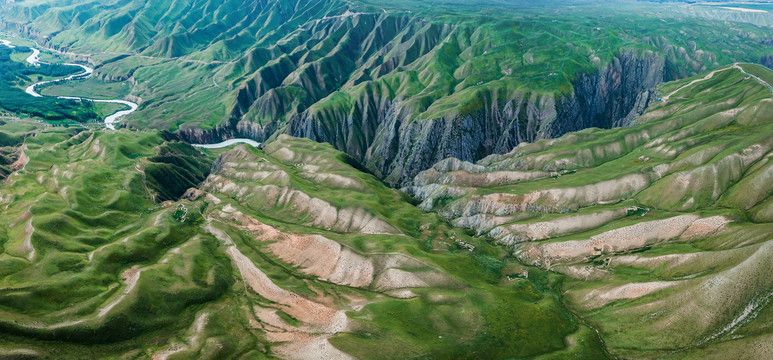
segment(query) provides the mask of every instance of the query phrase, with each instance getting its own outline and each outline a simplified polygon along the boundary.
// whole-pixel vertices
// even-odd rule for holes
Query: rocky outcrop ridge
[[[654,88],[667,78],[667,56],[651,51],[623,52],[601,64],[595,59],[596,71],[580,70],[561,93],[520,91],[517,78],[508,78],[507,71],[475,84],[467,83],[477,75],[470,68],[475,65],[474,59],[486,56],[486,48],[494,46],[483,31],[468,27],[434,23],[419,17],[383,14],[359,14],[348,17],[324,19],[300,30],[273,46],[255,49],[223,71],[237,90],[230,120],[210,130],[191,128],[180,130],[181,135],[192,142],[217,142],[230,137],[246,137],[269,142],[275,134],[286,134],[328,143],[352,156],[391,186],[406,186],[416,174],[442,159],[453,157],[467,161],[476,161],[488,155],[505,153],[520,143],[555,137],[589,127],[608,128],[627,125],[655,99]],[[668,50],[670,45],[662,38],[654,46]],[[711,56],[695,57],[694,63],[713,61]],[[440,65],[451,69],[446,73],[436,71]]]
[[[628,125],[655,99],[654,88],[664,80],[665,59],[653,54],[643,57],[628,53],[617,56],[610,64],[593,74],[581,75],[574,83],[574,90],[569,94],[547,95],[502,91],[480,93],[480,108],[470,113],[422,120],[411,108],[410,104],[392,99],[377,88],[362,95],[348,111],[320,111],[309,109],[295,116],[284,126],[277,129],[274,122],[264,126],[246,119],[234,120],[208,131],[197,129],[183,131],[182,135],[193,142],[215,142],[231,137],[247,137],[264,141],[276,131],[331,144],[353,156],[390,185],[407,186],[415,175],[441,160],[450,157],[468,161],[476,161],[490,154],[501,154],[509,151],[520,143],[561,136],[566,133],[592,127],[608,128]]]

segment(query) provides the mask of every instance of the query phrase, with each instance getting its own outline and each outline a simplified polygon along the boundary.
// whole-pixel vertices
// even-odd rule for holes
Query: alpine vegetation
[[[223,0],[17,0],[0,3],[0,359],[623,359],[773,358],[773,281],[768,274],[773,262],[773,69],[773,5],[762,2],[451,0]]]

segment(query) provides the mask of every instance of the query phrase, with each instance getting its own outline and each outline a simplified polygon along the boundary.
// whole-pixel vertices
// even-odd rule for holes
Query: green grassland
[[[176,347],[176,358],[237,357],[260,358],[287,355],[286,341],[273,340],[270,329],[277,324],[255,315],[254,308],[275,308],[282,324],[302,330],[314,324],[252,285],[251,278],[234,263],[229,247],[235,247],[276,285],[303,298],[343,310],[349,324],[345,330],[327,335],[333,347],[361,358],[449,357],[492,358],[571,354],[583,359],[605,356],[599,338],[561,304],[561,277],[533,267],[523,268],[505,250],[449,226],[444,220],[413,207],[410,198],[361,171],[352,159],[327,145],[286,137],[261,150],[240,145],[234,149],[201,153],[168,133],[117,131],[107,133],[80,128],[51,127],[11,121],[0,126],[9,146],[22,149],[30,161],[10,175],[0,187],[3,211],[0,215],[0,353],[74,358],[147,357]],[[307,273],[306,265],[289,262],[257,233],[230,216],[235,211],[290,236],[323,236],[366,258],[416,259],[404,271],[427,279],[426,285],[406,284],[409,297],[377,286],[350,286]],[[372,234],[359,228],[318,225],[319,214],[298,204],[266,201],[272,185],[339,209],[358,208],[357,214],[391,226],[390,234]],[[274,170],[274,175],[258,181],[263,173],[255,165]],[[322,256],[308,261],[336,261]],[[529,276],[509,278],[526,270]],[[223,181],[236,185],[217,187]],[[474,245],[472,252],[460,244]],[[332,180],[319,180],[320,173]],[[34,134],[24,140],[19,134]]]
[[[368,20],[377,26],[358,25],[342,20],[351,29],[344,33],[312,28],[302,35],[294,35],[288,39],[293,46],[304,37],[310,38],[303,47],[315,50],[292,56],[287,64],[277,58],[268,58],[262,69],[250,70],[256,56],[277,51],[271,48],[264,51],[255,50],[235,64],[216,67],[198,80],[203,94],[221,93],[217,111],[206,112],[207,117],[185,116],[174,121],[179,125],[211,128],[233,115],[229,112],[222,113],[219,107],[234,108],[243,118],[264,125],[286,122],[306,111],[320,122],[339,122],[340,118],[328,114],[352,112],[358,99],[377,99],[400,100],[420,118],[430,119],[470,114],[480,109],[482,104],[476,100],[487,94],[570,94],[577,75],[594,72],[620,54],[630,52],[648,56],[654,53],[668,58],[667,79],[674,79],[691,75],[734,61],[756,61],[767,50],[753,38],[767,38],[766,29],[735,23],[733,29],[721,29],[716,22],[692,19],[665,22],[644,12],[634,22],[627,14],[602,16],[587,10],[581,16],[539,16],[508,18],[504,16],[468,15],[462,19],[450,15],[445,17],[410,18],[412,26],[400,32],[411,37],[384,43],[384,48],[401,49],[377,57],[360,48],[355,39],[367,38],[368,33],[405,20],[400,17]],[[262,89],[245,103],[233,91],[252,87],[251,81],[274,89],[270,91]],[[314,76],[318,66],[336,69],[336,76],[323,76],[324,83],[305,82],[303,78]],[[177,69],[162,64],[148,69],[147,73],[178,73]],[[163,107],[179,111],[195,105],[196,101],[177,104],[164,101]],[[321,31],[328,38],[322,43],[310,37]],[[339,50],[338,43],[352,41],[344,50]],[[196,73],[204,66],[185,66]],[[284,83],[278,86],[270,82],[283,79]],[[146,77],[146,83],[162,83]],[[293,64],[293,58],[300,58],[301,62]],[[694,29],[683,36],[684,29]],[[150,122],[141,126],[157,126]],[[301,81],[291,81],[297,75]],[[399,64],[394,69],[390,62]],[[152,120],[153,114],[144,117]],[[170,94],[182,89],[170,90]]]
[[[45,96],[74,96],[95,99],[121,99],[129,94],[130,88],[128,84],[120,82],[105,82],[92,77],[88,79],[84,80],[66,82],[43,87],[38,91]]]

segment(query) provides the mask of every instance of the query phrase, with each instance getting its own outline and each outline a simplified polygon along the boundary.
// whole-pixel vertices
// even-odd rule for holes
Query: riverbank
[[[82,97],[68,96],[55,96],[59,99],[83,101],[88,101],[96,103],[111,103],[123,105],[128,107],[128,109],[117,111],[111,115],[105,117],[104,122],[106,128],[115,130],[115,125],[119,122],[120,118],[129,115],[138,109],[139,105],[130,101],[119,99],[94,99]],[[64,63],[63,66],[71,66],[80,67],[84,72],[72,75],[59,79],[43,81],[32,84],[25,89],[26,93],[34,97],[45,97],[35,89],[44,85],[69,81],[87,79],[93,75],[94,69],[86,65],[71,63]],[[32,47],[30,47],[32,54],[26,58],[26,62],[33,66],[39,66],[46,63],[40,61],[40,50]],[[0,39],[0,44],[10,48],[16,48],[9,40]]]

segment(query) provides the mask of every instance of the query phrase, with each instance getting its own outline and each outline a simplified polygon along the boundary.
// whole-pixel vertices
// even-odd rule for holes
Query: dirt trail
[[[284,233],[275,228],[228,207],[229,212],[218,212],[213,213],[222,219],[236,222],[238,227],[251,233],[258,240],[271,243],[267,248],[281,260],[299,267],[302,272],[306,274],[316,276],[323,280],[330,281],[337,284],[356,287],[367,287],[373,282],[375,269],[370,259],[355,253],[347,248],[334,241],[319,235],[304,236]]]
[[[294,214],[297,219],[304,219],[302,225],[345,232],[360,232],[365,234],[384,235],[402,235],[399,230],[379,216],[359,207],[344,207],[340,209],[323,199],[310,196],[306,193],[288,186],[264,185],[242,185],[216,174],[212,174],[207,179],[202,187],[204,191],[220,192],[249,203],[264,210],[283,209]]]
[[[714,70],[709,73],[704,77],[703,78],[694,80],[689,83],[685,85],[680,87],[662,98],[664,102],[669,100],[669,98],[678,92],[697,83],[698,83],[711,79],[714,75],[715,73],[725,71],[730,69],[733,67],[729,67],[727,68]]]
[[[267,249],[281,260],[296,267],[302,272],[336,284],[362,288],[372,287],[378,291],[388,292],[393,290],[416,287],[445,287],[454,283],[445,274],[430,265],[409,256],[391,253],[361,254],[335,241],[320,235],[304,235],[283,232],[252,217],[242,213],[227,204],[222,211],[214,211],[213,215],[248,233],[256,240],[268,243]]]
[[[532,243],[518,250],[521,259],[533,263],[544,263],[548,269],[551,263],[567,263],[585,260],[590,257],[605,254],[612,254],[639,248],[656,243],[679,237],[692,223],[699,219],[699,215],[689,214],[658,220],[644,222],[604,232],[587,239],[548,243]]]
[[[770,89],[772,94],[773,92],[773,88],[770,84],[758,77],[745,71],[740,65],[740,63],[735,63],[734,65],[733,63],[733,68],[737,69],[743,73],[744,74],[753,78]]]
[[[24,240],[18,249],[19,250],[27,254],[27,259],[32,262],[36,253],[34,246],[32,245],[31,238],[35,230],[32,224],[32,217],[31,215],[25,226],[24,232],[25,236]]]
[[[136,266],[126,271],[123,275],[123,279],[126,286],[125,287],[122,293],[106,306],[100,309],[97,317],[103,317],[107,315],[113,308],[122,302],[124,298],[133,292],[137,285],[140,278],[141,272],[144,271]]]
[[[16,161],[12,164],[11,163],[10,169],[13,171],[18,171],[23,170],[28,163],[29,163],[30,159],[26,154],[25,151],[27,149],[26,145],[23,145],[19,148],[18,153],[18,157]]]
[[[624,207],[608,210],[585,214],[571,215],[539,222],[513,224],[509,225],[499,226],[490,231],[489,235],[502,244],[512,246],[519,242],[544,240],[567,235],[600,227],[610,222],[624,217],[632,210],[636,210],[636,208]]]
[[[711,72],[704,77],[703,78],[694,80],[687,84],[675,90],[662,98],[663,101],[668,101],[671,96],[684,89],[698,83],[711,79],[715,73],[724,71],[732,69],[736,69],[743,73],[743,74],[751,77],[770,89],[773,94],[773,88],[770,84],[758,77],[745,71],[740,65],[740,63],[735,63],[730,67],[722,69],[718,69]]]

